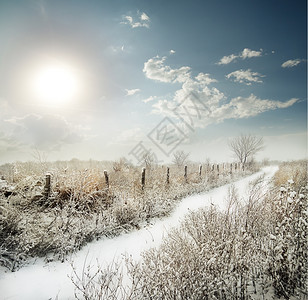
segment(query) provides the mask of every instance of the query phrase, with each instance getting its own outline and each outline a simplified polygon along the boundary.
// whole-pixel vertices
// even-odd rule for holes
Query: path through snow
[[[102,238],[101,240],[90,243],[80,251],[71,256],[77,274],[81,274],[86,260],[86,265],[97,265],[97,261],[101,264],[108,264],[115,260],[121,259],[123,253],[130,255],[135,259],[140,258],[140,253],[150,248],[159,246],[163,238],[172,227],[178,226],[188,211],[196,210],[201,207],[208,206],[212,203],[221,209],[225,208],[228,189],[232,184],[228,184],[223,186],[202,194],[190,196],[182,200],[171,216],[154,222],[154,224],[140,230],[131,232],[112,239]],[[74,299],[74,287],[70,279],[72,272],[71,263],[67,261],[63,263],[59,262],[44,263],[43,259],[38,259],[33,265],[29,265],[14,273],[8,272],[0,272],[0,299],[24,300],[45,299]],[[265,174],[265,180],[270,180],[274,174],[279,168],[275,166],[270,166],[257,173],[233,183],[242,197],[246,194],[249,183],[263,174]]]

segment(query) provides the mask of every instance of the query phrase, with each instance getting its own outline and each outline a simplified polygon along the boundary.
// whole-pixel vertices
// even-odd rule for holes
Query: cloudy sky
[[[248,1],[210,0],[205,1],[89,0],[0,0],[0,163],[32,159],[35,151],[45,152],[50,160],[78,158],[85,159],[113,160],[123,156],[137,164],[141,151],[152,151],[160,162],[168,162],[174,151],[180,149],[190,152],[191,158],[197,161],[211,160],[217,162],[234,160],[228,146],[228,140],[241,134],[251,134],[264,137],[266,148],[256,157],[282,160],[306,158],[307,136],[307,60],[306,1],[277,0]]]

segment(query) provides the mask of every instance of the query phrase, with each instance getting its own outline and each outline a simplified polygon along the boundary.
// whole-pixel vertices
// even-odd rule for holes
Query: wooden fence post
[[[169,184],[169,173],[170,171],[168,166],[167,168],[167,172],[166,183]]]
[[[184,175],[185,181],[187,184],[187,165],[185,165],[184,168]]]
[[[104,170],[104,173],[106,186],[107,192],[109,189],[109,179],[107,170]]]
[[[141,182],[142,190],[144,190],[145,182],[145,170],[147,169],[143,168],[142,169],[142,173]]]
[[[202,170],[202,165],[200,163],[199,168],[199,175],[201,178]]]
[[[217,164],[217,174],[219,177],[219,164]]]
[[[45,181],[44,191],[43,194],[45,199],[47,200],[49,198],[51,190],[51,174],[46,174]]]

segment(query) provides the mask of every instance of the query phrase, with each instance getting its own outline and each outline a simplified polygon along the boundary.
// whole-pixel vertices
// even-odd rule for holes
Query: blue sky
[[[160,162],[169,162],[175,148],[188,151],[192,160],[233,161],[232,154],[228,148],[228,139],[243,134],[252,134],[264,137],[266,148],[256,157],[284,160],[306,158],[307,136],[307,1],[229,1],[225,0],[193,1],[95,1],[1,0],[0,8],[0,163],[31,159],[34,149],[45,152],[50,160],[78,158],[108,160],[125,156],[137,164],[137,157],[132,150],[141,142],[144,149],[154,152]],[[67,76],[55,70],[56,78],[48,77],[48,82],[38,79],[47,67],[61,65],[70,70]],[[161,140],[163,130],[172,135],[173,141]],[[192,103],[198,103],[203,110],[196,110]],[[29,88],[33,82],[40,87],[35,90]],[[71,74],[74,85],[65,81]]]

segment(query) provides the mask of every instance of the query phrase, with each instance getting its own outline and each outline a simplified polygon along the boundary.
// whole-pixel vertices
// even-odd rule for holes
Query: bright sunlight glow
[[[44,65],[37,70],[34,74],[32,78],[32,89],[35,97],[40,101],[44,102],[49,105],[55,105],[64,104],[71,101],[77,96],[79,89],[79,85],[77,76],[75,71],[67,65],[58,63],[54,63],[50,64]]]

